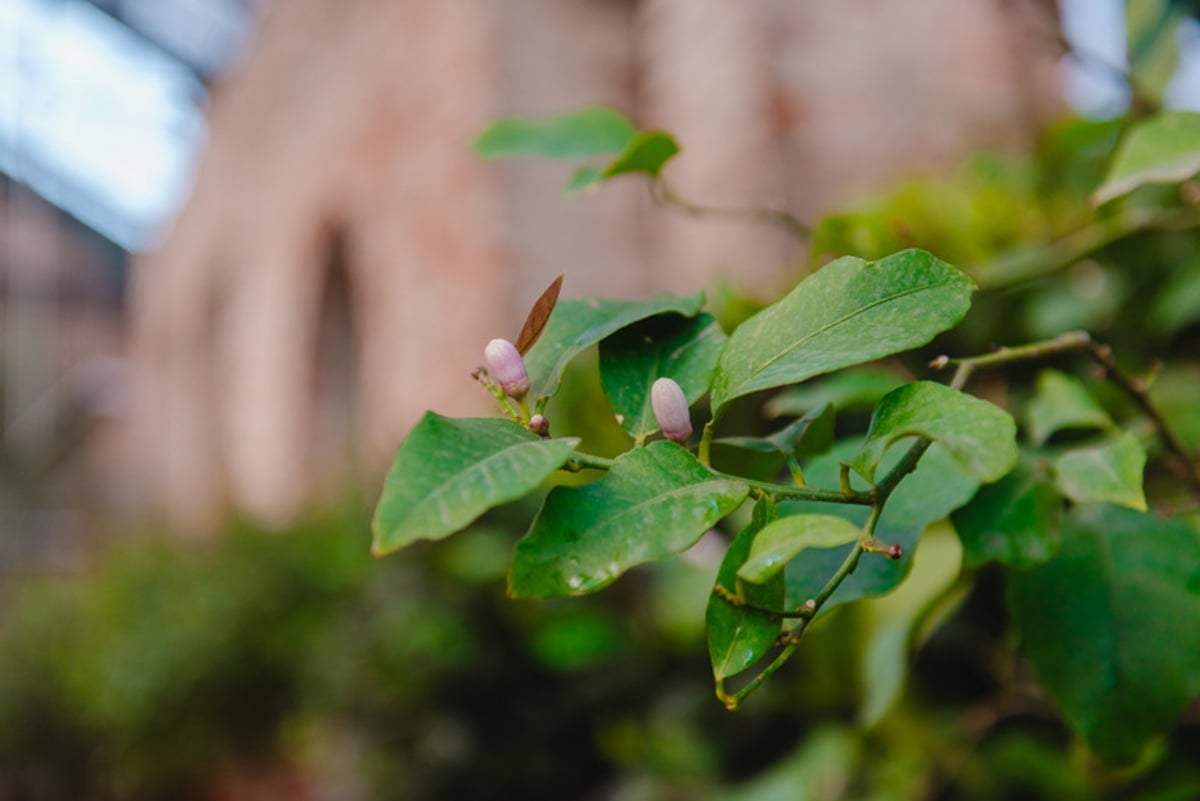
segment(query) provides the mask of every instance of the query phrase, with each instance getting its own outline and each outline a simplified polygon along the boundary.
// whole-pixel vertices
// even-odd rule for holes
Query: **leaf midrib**
[[[618,522],[644,508],[651,505],[664,502],[686,492],[698,490],[710,487],[715,488],[719,487],[732,488],[738,486],[745,486],[736,481],[726,480],[705,480],[700,482],[677,487],[665,493],[657,494],[621,511],[614,516],[599,519],[596,525],[583,529],[580,533],[581,538],[592,536],[594,532],[599,531]],[[714,488],[714,494],[724,494],[717,493]]]
[[[950,281],[944,281],[940,283],[908,289],[902,292],[882,298],[864,306],[859,307],[847,314],[830,322],[808,334],[752,370],[748,377],[739,383],[736,389],[740,392],[755,376],[759,375],[773,364],[782,359],[801,346],[807,344],[815,338],[836,326],[840,325],[860,314],[864,313],[878,306],[895,301],[907,296],[921,292],[934,290],[949,285]],[[737,396],[730,393],[726,399]]]
[[[481,460],[475,462],[465,470],[455,473],[450,480],[440,482],[438,486],[422,500],[415,505],[412,511],[405,519],[410,520],[422,515],[428,507],[438,505],[441,497],[448,493],[451,488],[478,474],[485,474],[492,463],[505,456],[511,456],[512,451],[525,448],[535,451],[545,450],[547,453],[551,452],[544,441],[529,441],[516,443],[496,452]]]

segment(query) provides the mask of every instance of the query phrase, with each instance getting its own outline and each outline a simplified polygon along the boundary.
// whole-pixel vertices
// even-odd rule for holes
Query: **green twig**
[[[1074,330],[1049,340],[1015,347],[1002,347],[991,353],[960,359],[950,359],[944,356],[936,358],[930,366],[939,369],[949,364],[957,365],[957,370],[950,386],[960,390],[976,369],[996,366],[1072,352],[1085,353],[1104,370],[1108,379],[1120,388],[1149,420],[1166,449],[1172,456],[1172,466],[1188,485],[1190,492],[1200,498],[1200,465],[1189,455],[1185,446],[1149,397],[1148,388],[1145,383],[1126,374],[1115,361],[1111,347],[1094,341],[1086,332]]]
[[[578,451],[576,450],[563,466],[563,469],[574,472],[584,469],[609,470],[613,464],[613,460],[593,455]]]
[[[698,447],[697,458],[706,466],[710,466],[711,462],[711,455],[710,455],[714,426],[716,422],[715,416],[705,424]]]
[[[761,606],[747,600],[740,592],[732,592],[718,582],[714,585],[713,592],[722,599],[735,606],[752,610],[776,619],[805,618],[811,617],[814,613],[812,607],[802,606],[794,610],[779,610]]]
[[[863,552],[863,546],[873,535],[882,505],[877,503],[872,508],[861,537],[853,546],[839,567],[814,598],[803,605],[811,614],[802,618],[796,627],[781,636],[785,646],[768,665],[737,692],[732,694],[726,693],[722,683],[717,686],[717,696],[730,711],[734,710],[789,660],[796,650],[805,631],[819,611],[843,582],[855,569]]]
[[[806,603],[805,607],[811,612],[810,616],[801,619],[795,628],[783,635],[786,644],[773,660],[736,693],[729,694],[724,692],[723,686],[719,685],[717,691],[718,697],[729,710],[734,710],[787,662],[794,653],[804,632],[823,604],[855,568],[862,553],[861,543],[856,543],[852,548],[838,570],[822,589],[811,605]]]
[[[720,477],[746,484],[752,488],[766,492],[776,500],[793,500],[865,505],[872,503],[873,495],[869,492],[853,490],[848,491],[824,489],[808,486],[798,487],[786,484],[754,480],[713,470]]]

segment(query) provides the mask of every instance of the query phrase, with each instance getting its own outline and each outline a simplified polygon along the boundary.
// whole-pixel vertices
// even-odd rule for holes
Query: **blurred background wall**
[[[856,0],[839,3],[699,0],[373,0],[193,3],[182,0],[8,0],[4,63],[19,76],[4,109],[26,122],[6,134],[3,241],[6,464],[32,488],[12,508],[30,511],[104,507],[163,510],[185,530],[202,532],[232,507],[280,523],[354,481],[373,496],[394,446],[425,408],[461,415],[487,407],[468,374],[488,338],[514,335],[529,304],[555,274],[566,272],[565,293],[634,297],[653,291],[713,288],[720,280],[763,300],[795,281],[807,259],[806,244],[750,223],[698,221],[657,207],[633,178],[582,197],[561,197],[568,166],[539,163],[484,164],[471,153],[470,140],[496,114],[538,115],[603,102],[677,135],[685,150],[667,172],[681,193],[695,202],[783,207],[808,220],[909,174],[949,166],[977,148],[1026,150],[1060,103],[1058,7],[1047,0]],[[112,27],[122,49],[145,48],[148,60],[125,68],[144,105],[158,101],[166,110],[154,124],[199,161],[160,159],[149,175],[139,172],[154,153],[81,113],[74,135],[108,149],[98,186],[131,180],[143,200],[155,190],[186,201],[166,227],[70,179],[41,152],[44,139],[27,121],[54,114],[56,92],[98,73],[81,45],[61,43],[78,72],[56,77],[39,47],[91,15]],[[38,516],[41,530],[70,529],[70,513]],[[137,84],[149,69],[169,78],[164,87]]]

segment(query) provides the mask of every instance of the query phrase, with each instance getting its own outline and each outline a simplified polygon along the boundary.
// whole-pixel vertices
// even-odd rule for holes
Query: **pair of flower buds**
[[[651,406],[659,426],[666,438],[678,443],[686,443],[692,433],[692,428],[687,399],[680,385],[670,378],[659,378],[652,384],[650,396]],[[504,339],[492,339],[485,348],[485,362],[490,376],[496,381],[507,396],[519,400],[525,396],[530,387],[527,371],[520,353],[512,343]],[[531,428],[534,428],[535,420],[531,419]]]

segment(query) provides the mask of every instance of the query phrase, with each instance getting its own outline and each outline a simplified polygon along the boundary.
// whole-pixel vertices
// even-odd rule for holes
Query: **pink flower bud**
[[[692,433],[692,429],[687,400],[681,387],[671,378],[658,378],[651,387],[651,405],[656,419],[665,437],[677,443],[686,443]]]
[[[509,341],[502,339],[492,339],[485,348],[485,361],[489,372],[508,396],[519,400],[529,391],[530,383],[522,357],[514,345]]]
[[[533,414],[529,421],[528,427],[530,431],[543,437],[547,437],[549,433],[549,424],[548,420],[544,415],[538,414]]]

